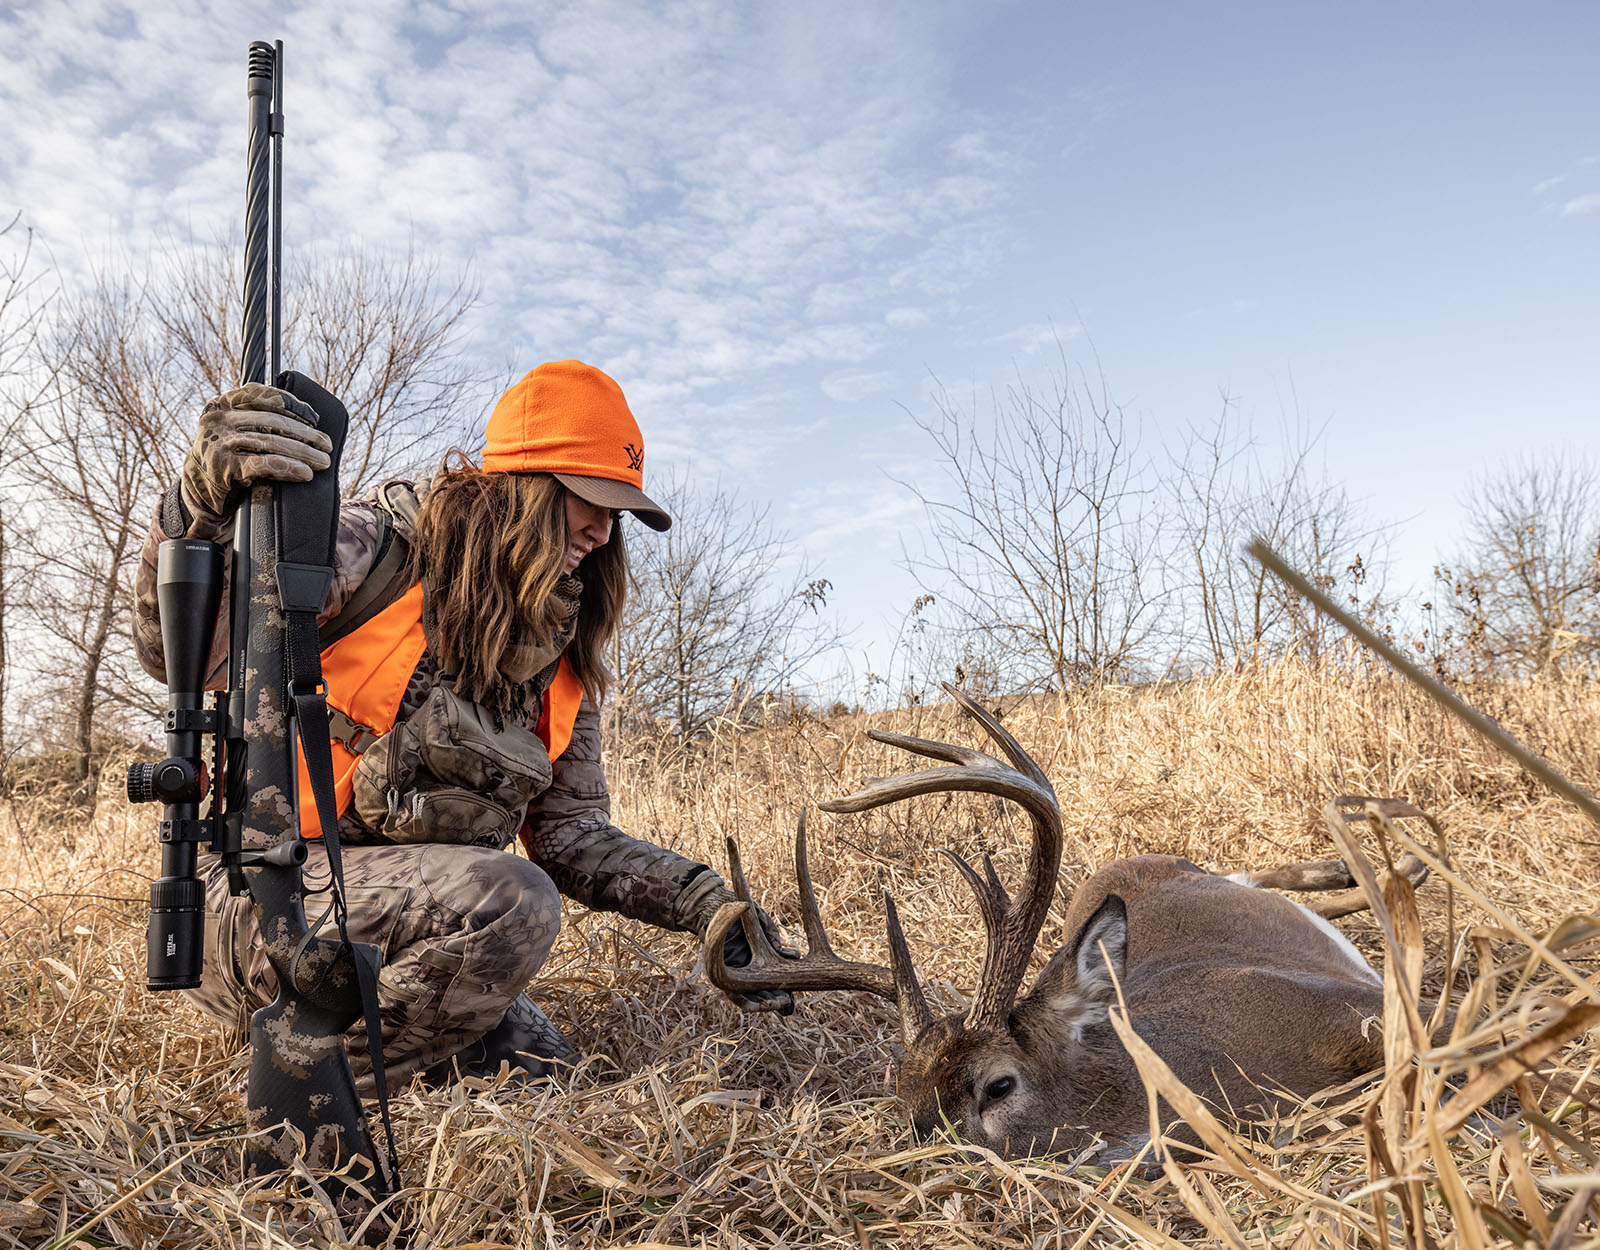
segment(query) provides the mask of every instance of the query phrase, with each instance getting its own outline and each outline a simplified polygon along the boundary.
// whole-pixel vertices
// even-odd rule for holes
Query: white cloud
[[[1571,216],[1585,214],[1600,209],[1600,193],[1591,193],[1571,199],[1563,204],[1561,208],[1561,216]]]
[[[804,537],[808,551],[815,556],[834,554],[848,558],[852,553],[859,555],[864,544],[894,552],[898,551],[900,533],[905,523],[919,518],[923,506],[907,492],[893,483],[883,482],[878,489],[864,494],[840,494],[806,508],[807,524]]]
[[[927,325],[931,319],[931,314],[927,308],[902,306],[890,308],[884,315],[885,324],[893,328],[915,328]]]
[[[245,108],[242,72],[248,38],[281,33],[286,45],[286,245],[293,248],[351,240],[400,251],[414,239],[453,268],[472,262],[483,283],[477,350],[494,364],[580,354],[613,365],[629,386],[687,395],[736,389],[779,395],[783,370],[867,360],[916,321],[904,292],[951,297],[995,259],[978,221],[1004,193],[1005,145],[980,126],[964,126],[939,91],[937,27],[923,7],[829,3],[779,7],[694,3],[481,4],[468,12],[391,0],[239,6],[222,19],[196,0],[147,6],[53,1],[0,13],[6,60],[0,63],[0,179],[56,251],[76,255],[109,238],[137,264],[156,238],[231,231],[240,212]]]
[[[1025,324],[997,337],[996,342],[1015,344],[1015,350],[1026,355],[1036,354],[1046,349],[1054,349],[1057,345],[1083,336],[1085,332],[1081,323],[1063,327],[1050,320],[1042,322],[1033,322]]]

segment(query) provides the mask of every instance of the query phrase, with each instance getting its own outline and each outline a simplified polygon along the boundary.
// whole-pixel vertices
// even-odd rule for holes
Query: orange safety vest
[[[379,736],[393,728],[404,693],[427,645],[422,623],[423,594],[420,582],[394,603],[322,652],[322,670],[329,705]],[[569,744],[584,690],[563,654],[555,678],[544,697],[542,712],[536,731],[555,761]],[[335,779],[335,803],[342,816],[353,796],[354,772],[361,755],[336,739],[331,742]],[[303,756],[298,762],[301,827],[304,838],[321,837],[321,829]]]

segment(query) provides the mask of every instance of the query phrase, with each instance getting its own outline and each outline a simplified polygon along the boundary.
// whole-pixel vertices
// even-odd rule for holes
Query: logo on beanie
[[[640,472],[642,469],[644,458],[643,448],[636,448],[630,441],[624,448],[628,458],[628,466],[631,471]]]

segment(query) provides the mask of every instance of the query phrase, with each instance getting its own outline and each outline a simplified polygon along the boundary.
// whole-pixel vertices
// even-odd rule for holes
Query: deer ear
[[[1075,937],[1052,957],[1039,978],[1030,997],[1041,999],[1052,1010],[1062,1014],[1062,1024],[1071,1026],[1075,1040],[1081,1040],[1084,1028],[1106,1021],[1108,1009],[1116,994],[1115,984],[1124,978],[1127,946],[1127,907],[1119,895],[1109,894]]]

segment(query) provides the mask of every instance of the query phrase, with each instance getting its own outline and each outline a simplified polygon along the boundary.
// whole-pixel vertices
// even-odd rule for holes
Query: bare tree
[[[1454,609],[1469,638],[1477,638],[1494,668],[1514,674],[1526,674],[1600,660],[1600,474],[1589,455],[1569,449],[1539,458],[1526,458],[1477,478],[1467,496],[1467,536],[1465,549],[1453,563],[1457,593]]]
[[[310,252],[299,257],[284,287],[283,363],[319,381],[342,400],[352,417],[341,467],[341,489],[347,497],[358,497],[386,478],[415,471],[437,455],[441,443],[462,432],[478,414],[478,382],[458,346],[463,323],[478,294],[466,277],[441,282],[436,264],[410,249],[398,260],[355,247],[326,256]],[[237,384],[241,355],[240,247],[218,245],[183,251],[152,288],[151,311],[180,358],[196,393],[217,394]]]
[[[1290,433],[1275,464],[1263,457],[1261,445],[1238,421],[1226,393],[1215,424],[1187,432],[1167,480],[1172,497],[1171,524],[1175,589],[1184,620],[1179,642],[1191,665],[1198,663],[1218,672],[1293,652],[1310,658],[1322,653],[1337,631],[1242,551],[1253,536],[1260,536],[1326,590],[1343,580],[1354,597],[1373,568],[1381,566],[1387,539],[1382,528],[1368,522],[1345,488],[1317,474],[1312,459],[1320,437],[1302,425]],[[1362,607],[1372,608],[1380,602],[1371,596]]]
[[[43,346],[54,364],[55,382],[46,401],[35,408],[20,437],[36,496],[27,547],[39,570],[29,597],[35,623],[55,641],[41,675],[42,692],[60,712],[75,784],[92,789],[96,741],[108,705],[154,714],[160,705],[133,661],[127,622],[131,619],[133,574],[153,504],[182,457],[185,396],[172,376],[162,340],[146,332],[145,301],[130,281],[99,278],[85,294],[62,300]]]
[[[646,533],[629,542],[630,596],[618,642],[618,704],[628,718],[665,725],[683,741],[752,697],[786,692],[806,664],[839,643],[838,632],[821,614],[830,584],[809,570],[792,565],[790,542],[770,525],[767,508],[744,503],[720,487],[698,494],[680,477],[670,477],[652,487],[675,520],[665,533]]]
[[[1155,500],[1146,485],[1136,437],[1101,378],[1073,381],[1064,357],[1042,391],[1019,379],[980,416],[976,399],[964,410],[941,388],[935,416],[916,422],[933,440],[948,489],[942,492],[904,482],[924,506],[927,521],[922,551],[907,553],[907,563],[927,592],[937,596],[954,645],[1019,687],[1047,687],[1063,695],[1079,685],[1131,677],[1152,658],[1146,646],[1156,640],[1164,598],[1155,534]]]
[[[14,552],[13,530],[17,522],[15,505],[23,497],[23,486],[16,476],[15,435],[51,379],[35,349],[50,293],[43,285],[48,269],[42,269],[34,255],[35,241],[32,229],[23,225],[20,211],[0,228],[0,774],[9,758],[7,703],[12,684],[12,621],[10,610],[27,570],[18,568]]]
[[[42,268],[34,256],[35,240],[32,229],[24,225],[20,212],[0,226],[0,435],[11,434],[45,384],[35,349],[51,292],[41,288],[50,270]]]
[[[42,347],[56,377],[47,402],[35,405],[21,437],[31,489],[29,553],[38,571],[28,598],[42,638],[34,650],[35,684],[53,710],[78,782],[90,787],[100,738],[128,713],[154,713],[162,701],[134,660],[129,629],[135,567],[161,492],[176,477],[203,400],[236,382],[238,305],[231,258],[218,249],[198,249],[151,279],[98,277],[83,293],[61,302]],[[353,423],[341,480],[348,494],[415,467],[425,447],[434,452],[472,387],[455,345],[471,293],[465,286],[441,287],[413,253],[398,263],[354,251],[306,272],[285,305],[297,309],[285,332],[285,361],[326,382],[350,409]]]

